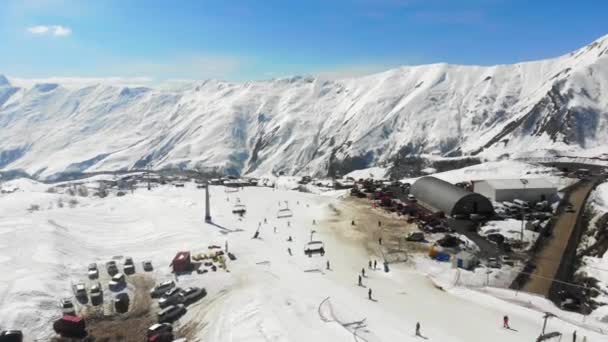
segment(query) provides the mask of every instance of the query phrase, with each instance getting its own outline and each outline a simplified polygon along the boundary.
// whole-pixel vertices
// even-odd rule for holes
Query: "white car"
[[[90,263],[88,267],[88,275],[89,279],[97,279],[99,275],[99,273],[98,268],[96,263]]]
[[[75,313],[75,307],[71,299],[69,298],[64,298],[60,300],[60,306],[63,314],[72,315],[76,314]]]
[[[324,243],[321,241],[311,241],[305,246],[304,253],[309,256],[312,256],[312,254],[319,253],[322,257],[325,253]]]

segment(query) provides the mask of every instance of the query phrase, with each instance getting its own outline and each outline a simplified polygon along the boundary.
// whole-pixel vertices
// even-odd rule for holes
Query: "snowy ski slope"
[[[51,331],[50,321],[59,315],[58,298],[69,295],[71,283],[85,278],[87,264],[94,261],[101,264],[116,255],[132,256],[137,263],[150,258],[156,267],[155,276],[159,281],[172,278],[167,265],[177,250],[205,251],[209,244],[225,245],[226,240],[238,259],[228,264],[230,271],[180,277],[180,283],[206,287],[209,293],[199,304],[193,306],[178,325],[193,324],[199,341],[418,341],[413,332],[416,321],[422,324],[422,334],[432,341],[453,342],[496,341],[532,341],[538,336],[542,323],[540,311],[498,299],[488,294],[452,286],[448,280],[443,290],[438,289],[426,275],[405,264],[392,265],[390,273],[369,270],[363,284],[373,289],[374,302],[367,299],[367,289],[356,286],[358,273],[371,257],[358,239],[347,238],[331,220],[333,213],[328,204],[340,208],[339,192],[324,196],[264,188],[246,188],[240,192],[227,194],[222,187],[211,187],[213,225],[203,223],[204,193],[189,182],[184,188],[164,186],[149,191],[140,189],[123,197],[79,198],[76,207],[57,207],[57,199],[70,196],[45,192],[47,186],[19,179],[4,185],[20,188],[17,192],[0,195],[0,329],[19,328],[24,330],[28,340],[49,338]],[[576,328],[580,337],[587,335],[587,341],[605,341],[607,337],[574,325],[578,319],[561,320],[557,318],[549,321],[548,330],[557,330],[569,335]],[[303,254],[304,243],[309,240],[312,227],[316,230],[314,238],[325,241],[327,255],[309,258]],[[285,220],[276,219],[279,202],[286,200],[294,212],[289,228]],[[238,197],[247,207],[247,216],[241,221],[230,212]],[[558,315],[563,314],[543,299],[519,294],[519,300],[540,302]],[[502,329],[502,316],[508,314],[514,330]],[[261,223],[261,239],[250,239]],[[40,211],[27,212],[32,203],[40,205]],[[327,259],[331,262],[331,271],[324,270]],[[288,255],[287,248],[292,248],[293,256]],[[286,242],[290,234],[295,242]]]

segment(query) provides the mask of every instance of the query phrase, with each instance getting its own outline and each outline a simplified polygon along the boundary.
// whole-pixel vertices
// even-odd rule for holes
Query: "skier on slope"
[[[329,270],[330,270],[330,263],[328,259],[326,262],[326,269]]]
[[[505,328],[510,329],[509,324],[509,319],[507,315],[506,314],[503,318],[503,328]]]
[[[287,247],[289,248],[287,249],[290,256],[292,256],[292,253],[291,248]]]
[[[362,268],[361,273],[364,278],[365,276],[365,270],[366,269]]]
[[[368,290],[368,296],[369,300],[372,300],[372,290],[370,287]]]
[[[374,260],[373,265],[373,266],[374,271],[377,267],[377,260]]]
[[[358,284],[359,286],[363,286],[362,283],[362,279],[361,275],[358,275]]]
[[[371,270],[372,266],[372,262],[373,261],[369,260],[369,267]]]
[[[417,321],[416,326],[415,335],[418,336],[422,336],[420,332],[420,323],[418,322]]]

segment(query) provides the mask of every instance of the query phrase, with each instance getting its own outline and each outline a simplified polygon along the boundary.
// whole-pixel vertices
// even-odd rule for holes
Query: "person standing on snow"
[[[368,290],[368,296],[369,300],[372,300],[372,290],[370,287]]]
[[[329,270],[330,270],[330,263],[328,259],[326,262],[326,269]]]
[[[382,245],[382,239],[380,236],[378,239],[379,245]]]
[[[364,278],[365,276],[365,270],[366,269],[362,268],[361,273]]]
[[[369,267],[371,270],[372,266],[372,262],[373,261],[369,260]]]
[[[418,322],[417,321],[416,326],[415,335],[418,336],[422,336],[420,332],[420,323]]]
[[[510,329],[509,324],[509,319],[507,315],[506,314],[503,318],[503,328],[505,328]]]
[[[577,336],[577,334],[576,329],[573,333],[572,337],[572,341],[575,342],[576,342]]]
[[[362,283],[362,279],[361,275],[358,275],[358,284],[359,286],[363,286]]]
[[[374,271],[377,267],[377,260],[374,260],[373,267]]]
[[[291,248],[287,247],[289,248],[287,249],[290,256],[292,256],[292,253]]]

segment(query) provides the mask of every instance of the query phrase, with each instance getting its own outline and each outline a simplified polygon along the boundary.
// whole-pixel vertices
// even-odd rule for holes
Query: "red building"
[[[189,251],[182,251],[177,253],[173,260],[171,264],[174,273],[178,273],[187,272],[192,270],[191,255]]]

